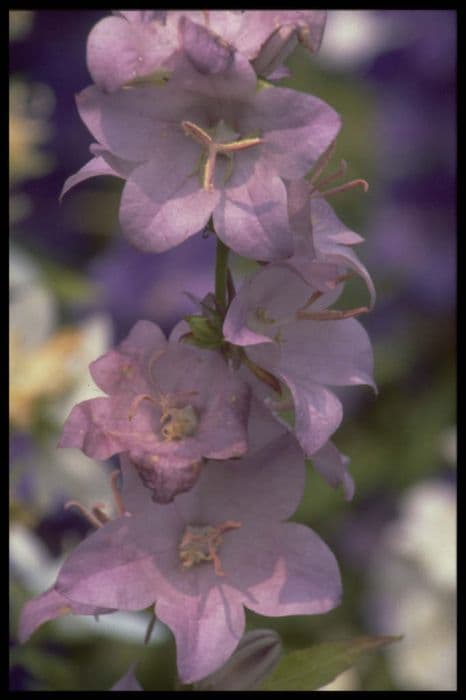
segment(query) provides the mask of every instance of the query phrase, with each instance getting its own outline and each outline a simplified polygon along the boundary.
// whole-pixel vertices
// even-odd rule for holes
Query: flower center
[[[262,143],[262,139],[254,136],[241,139],[235,139],[239,135],[232,130],[221,120],[217,125],[212,133],[189,121],[183,121],[181,125],[185,134],[189,136],[203,147],[203,151],[201,159],[201,167],[203,168],[202,183],[203,189],[210,192],[214,190],[214,180],[216,160],[218,155],[227,156],[230,160],[231,167],[226,169],[225,176],[225,183],[232,174],[232,158],[236,152],[247,149]]]
[[[175,441],[180,440],[195,433],[198,427],[199,420],[195,409],[192,405],[187,405],[183,408],[174,408],[164,407],[160,421],[162,427],[161,432],[166,441]]]
[[[212,561],[214,565],[214,570],[216,575],[221,576],[225,576],[217,551],[223,540],[223,534],[229,530],[236,529],[242,526],[242,522],[229,520],[224,522],[217,526],[187,526],[184,533],[178,548],[179,557],[183,568],[190,568],[204,561]]]

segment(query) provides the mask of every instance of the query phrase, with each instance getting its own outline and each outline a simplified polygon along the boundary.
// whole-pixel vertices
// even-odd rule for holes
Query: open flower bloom
[[[126,451],[147,487],[153,491],[154,500],[162,502],[170,501],[176,493],[190,488],[198,476],[203,458],[223,459],[241,456],[247,449],[247,417],[249,405],[249,387],[228,368],[221,354],[168,341],[158,326],[148,321],[139,321],[117,349],[107,353],[89,366],[96,384],[109,395],[81,402],[73,408],[65,424],[60,447],[79,447],[88,456],[103,459]]]
[[[310,456],[325,445],[342,420],[342,405],[338,398],[326,387],[365,384],[375,387],[372,376],[373,366],[372,348],[367,333],[357,319],[344,317],[355,313],[327,309],[340,295],[341,283],[332,291],[324,293],[302,280],[301,276],[286,266],[271,265],[247,279],[231,304],[225,319],[223,329],[225,339],[232,344],[244,347],[253,366],[264,369],[286,385],[290,389],[295,411],[295,433],[306,454]],[[276,405],[278,411],[285,409],[277,400]]]
[[[108,92],[115,91],[127,82],[154,75],[158,70],[163,77],[163,68],[168,75],[178,52],[181,47],[191,52],[191,42],[199,37],[196,53],[203,55],[207,72],[216,72],[226,56],[237,50],[251,62],[258,74],[266,76],[275,71],[293,50],[299,41],[312,53],[319,49],[326,18],[326,11],[283,11],[277,10],[261,11],[197,10],[189,11],[117,11],[99,21],[90,32],[87,45],[87,63],[89,71],[96,85]],[[187,18],[189,22],[187,27],[183,23]],[[207,31],[211,39],[206,41]]]
[[[254,409],[250,425],[251,451],[240,461],[208,462],[194,487],[167,505],[154,504],[126,458],[122,458],[123,486],[122,496],[127,514],[105,524],[76,548],[60,570],[54,590],[75,605],[101,606],[126,610],[139,610],[155,603],[155,613],[175,634],[179,674],[183,682],[194,682],[218,669],[233,653],[243,635],[245,626],[244,606],[262,615],[281,616],[325,613],[340,603],[341,583],[336,560],[326,544],[309,528],[300,524],[285,522],[298,506],[304,485],[305,473],[301,450],[291,434],[283,429],[259,406]],[[27,619],[34,611],[32,600],[23,611],[22,625],[27,627]]]
[[[151,83],[106,93],[94,86],[87,88],[76,97],[80,116],[98,143],[92,147],[94,158],[66,181],[63,193],[86,178],[103,174],[116,175],[126,180],[120,207],[120,221],[124,233],[134,245],[145,251],[161,252],[176,246],[205,227],[212,215],[215,231],[224,243],[241,255],[260,260],[280,260],[293,254],[293,241],[288,222],[286,189],[282,178],[295,179],[305,176],[334,139],[340,127],[340,118],[330,106],[313,96],[278,87],[258,89],[256,75],[246,58],[238,52],[220,62],[220,71],[213,73],[202,72],[206,59],[202,41],[193,42],[192,50],[178,52],[175,71],[165,85]]]

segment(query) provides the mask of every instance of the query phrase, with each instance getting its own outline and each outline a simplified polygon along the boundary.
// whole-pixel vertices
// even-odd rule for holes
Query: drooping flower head
[[[326,387],[365,384],[374,385],[372,377],[373,359],[370,341],[362,325],[354,318],[344,318],[353,315],[355,311],[343,312],[327,308],[339,297],[342,285],[337,285],[334,290],[324,293],[304,281],[301,276],[287,266],[271,265],[247,279],[231,304],[225,319],[223,331],[226,341],[245,348],[247,356],[257,367],[265,369],[286,386],[291,393],[295,414],[295,434],[309,457],[325,445],[342,420],[342,405],[338,398]]]
[[[289,432],[282,429],[260,406],[255,406],[250,422],[251,452],[240,460],[207,463],[195,486],[187,493],[178,495],[173,503],[162,505],[153,503],[126,457],[122,459],[123,481],[122,495],[126,514],[102,526],[75,549],[62,567],[53,590],[75,604],[139,611],[154,603],[156,617],[169,626],[176,638],[178,670],[184,683],[196,681],[219,668],[231,655],[242,637],[245,625],[243,605],[260,614],[270,616],[324,613],[339,604],[341,585],[337,564],[326,544],[311,529],[299,524],[282,522],[292,515],[300,500],[304,483],[304,467],[301,450]],[[34,603],[29,603],[23,614],[23,626],[34,611]]]
[[[197,478],[204,458],[224,459],[239,456],[247,450],[246,432],[249,392],[247,385],[231,372],[220,354],[168,341],[157,325],[147,321],[139,321],[117,349],[109,352],[91,364],[90,369],[95,382],[109,396],[81,402],[74,407],[66,421],[60,447],[79,447],[88,456],[103,459],[126,451],[147,487],[153,491],[154,500],[162,502],[170,501],[176,493],[190,488]]]

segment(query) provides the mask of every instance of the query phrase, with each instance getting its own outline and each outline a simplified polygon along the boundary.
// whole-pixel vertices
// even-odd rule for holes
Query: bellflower
[[[248,386],[230,371],[220,354],[168,341],[158,326],[148,321],[139,321],[117,349],[107,353],[90,365],[91,373],[96,383],[108,396],[81,402],[73,408],[65,424],[60,447],[79,447],[88,456],[103,460],[122,452],[127,452],[147,487],[153,491],[154,500],[162,502],[170,501],[176,493],[190,488],[198,476],[203,458],[223,459],[240,456],[247,450],[246,433],[249,392]]]
[[[304,467],[301,451],[290,433],[284,430],[258,406],[250,422],[251,452],[240,461],[208,462],[195,486],[187,493],[179,495],[172,504],[154,505],[127,458],[122,459],[123,483],[122,497],[127,514],[106,523],[76,548],[64,564],[53,589],[75,605],[99,606],[127,610],[139,610],[155,603],[155,615],[172,630],[176,640],[178,669],[183,682],[193,682],[215,671],[231,656],[243,635],[245,624],[243,605],[260,614],[270,616],[321,614],[335,607],[340,601],[341,583],[335,558],[324,542],[309,528],[299,524],[281,522],[291,516],[300,500],[304,484]]]
[[[232,344],[244,347],[253,366],[264,369],[285,384],[291,393],[295,411],[295,433],[306,454],[311,455],[324,446],[341,421],[343,415],[341,401],[326,387],[364,384],[375,386],[372,377],[373,359],[370,341],[364,328],[353,318],[344,318],[354,312],[342,312],[326,308],[335,301],[341,290],[340,284],[334,290],[324,293],[304,281],[296,272],[285,266],[271,265],[249,278],[232,301],[224,322],[223,331],[225,339]]]
[[[176,69],[167,85],[147,85],[128,88],[108,94],[91,85],[76,97],[80,116],[98,143],[93,149],[95,158],[66,182],[63,193],[78,182],[98,174],[114,174],[126,180],[120,207],[120,220],[123,231],[132,243],[143,250],[161,252],[177,245],[203,228],[212,216],[215,231],[224,243],[241,255],[261,260],[283,259],[293,254],[293,244],[288,222],[285,186],[281,178],[296,179],[306,174],[334,139],[340,127],[340,119],[334,110],[316,97],[283,88],[256,89],[256,76],[248,61],[236,51],[217,73],[203,73],[198,69],[205,59],[204,37],[196,37],[187,51],[178,54]],[[187,19],[183,25],[187,29],[190,25]]]
[[[257,74],[265,76],[275,72],[294,49],[299,40],[312,54],[319,49],[325,23],[326,11],[267,11],[195,10],[191,11],[117,11],[99,21],[90,32],[87,44],[87,66],[95,84],[107,92],[112,92],[129,82],[146,77],[167,76],[173,71],[177,50],[189,48],[189,44],[195,35],[201,32],[204,39],[196,50],[204,52],[204,62],[207,72],[216,72],[225,59],[237,50],[251,62]],[[211,40],[205,41],[207,31]],[[182,23],[189,19],[187,27]]]

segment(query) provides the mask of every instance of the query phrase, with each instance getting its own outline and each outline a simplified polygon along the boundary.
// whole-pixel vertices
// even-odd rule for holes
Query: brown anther
[[[189,568],[204,561],[212,561],[214,566],[215,575],[221,576],[225,575],[217,550],[223,541],[223,534],[229,530],[241,527],[242,523],[238,521],[229,520],[222,523],[217,526],[188,526],[185,531],[178,549],[181,562],[184,568]]]
[[[296,313],[296,318],[306,320],[339,320],[354,317],[369,312],[369,307],[358,307],[358,308],[346,310],[336,310],[330,309],[312,312],[306,312],[301,310]]]
[[[80,503],[74,500],[69,500],[64,505],[64,509],[67,510],[73,507],[78,508],[83,516],[87,519],[90,524],[97,529],[101,527],[103,523],[99,520],[97,516]]]
[[[323,192],[315,190],[311,193],[311,198],[325,197],[349,190],[359,186],[363,187],[364,192],[367,192],[369,188],[369,184],[365,180],[361,179],[357,179]]]

